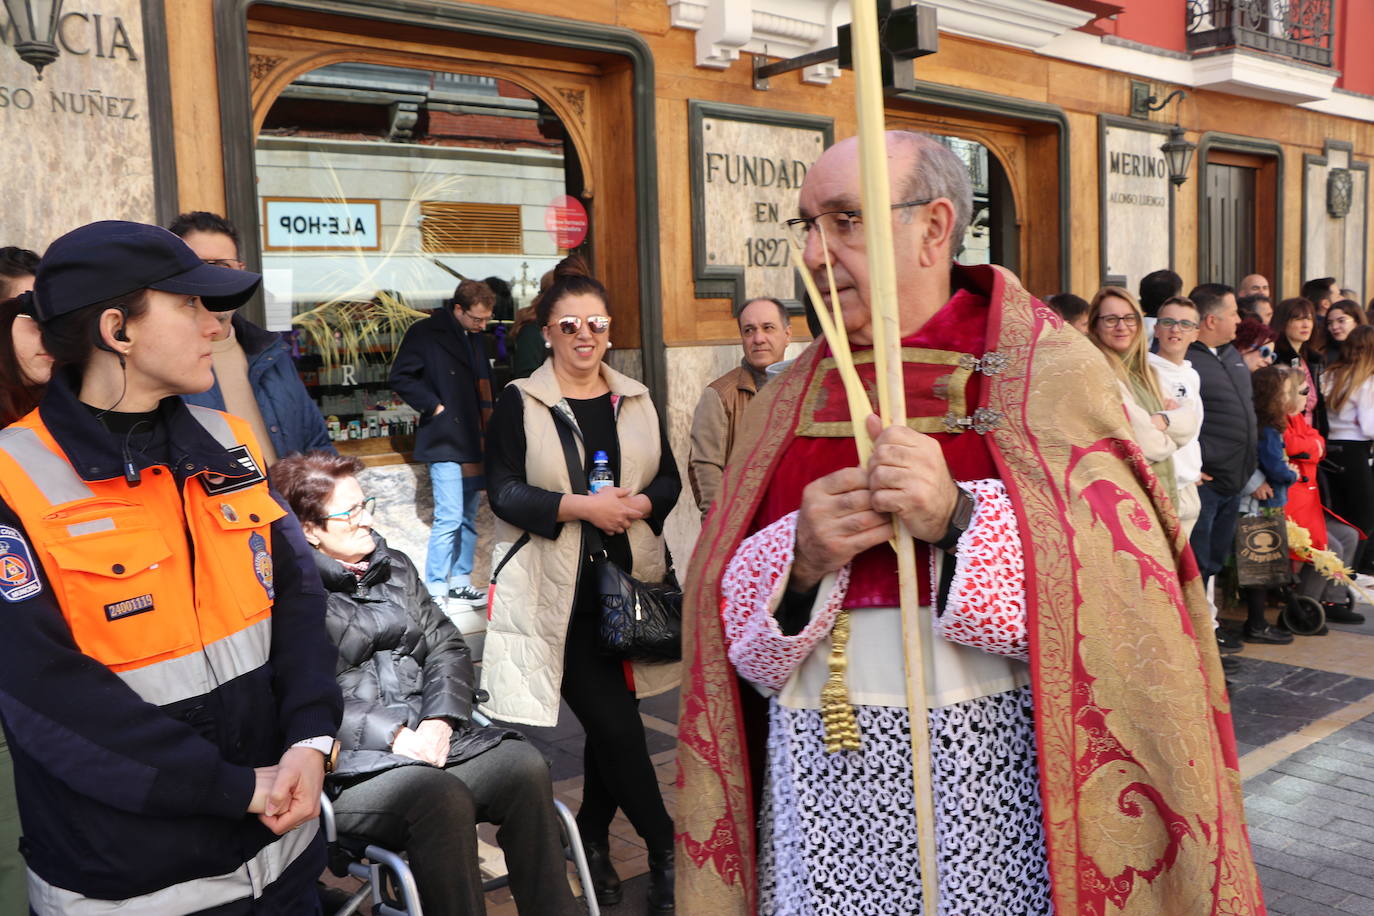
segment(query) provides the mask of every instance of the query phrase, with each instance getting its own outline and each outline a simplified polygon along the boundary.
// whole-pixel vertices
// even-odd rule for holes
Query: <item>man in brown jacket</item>
[[[767,367],[783,359],[785,350],[791,339],[791,329],[785,306],[774,298],[757,298],[747,302],[738,317],[744,356],[739,366],[709,384],[696,407],[691,434],[689,478],[698,507],[704,518],[718,492],[724,467],[730,455],[739,421],[746,407],[766,378]]]

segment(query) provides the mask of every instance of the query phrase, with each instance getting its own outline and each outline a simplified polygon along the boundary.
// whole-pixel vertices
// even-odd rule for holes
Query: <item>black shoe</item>
[[[670,913],[675,911],[675,852],[671,849],[649,853],[648,860],[650,871],[650,886],[648,896],[649,911],[656,913]]]
[[[1293,639],[1292,633],[1267,625],[1257,628],[1245,625],[1242,638],[1245,642],[1266,644],[1283,645],[1291,643]]]
[[[1221,666],[1225,675],[1232,675],[1238,673],[1241,667],[1241,663],[1239,659],[1231,656],[1221,657]]]
[[[1219,652],[1224,655],[1239,652],[1243,649],[1243,643],[1232,633],[1219,627],[1215,631]]]
[[[1329,623],[1354,624],[1363,624],[1366,620],[1365,615],[1355,612],[1347,603],[1323,603],[1326,619]]]
[[[612,906],[621,902],[623,895],[621,881],[615,870],[610,857],[608,843],[593,843],[584,841],[583,845],[586,856],[594,892],[598,903],[603,906]]]

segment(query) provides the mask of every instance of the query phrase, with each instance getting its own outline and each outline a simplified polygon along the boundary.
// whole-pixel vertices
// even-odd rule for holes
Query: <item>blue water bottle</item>
[[[589,492],[594,495],[599,492],[602,488],[614,485],[613,475],[609,467],[609,460],[606,451],[599,450],[594,453],[594,466],[589,476]]]

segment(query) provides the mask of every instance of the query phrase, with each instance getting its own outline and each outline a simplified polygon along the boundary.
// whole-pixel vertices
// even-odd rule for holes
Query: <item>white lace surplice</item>
[[[895,607],[851,612],[848,680],[863,744],[861,751],[830,754],[824,750],[818,694],[828,672],[829,632],[848,586],[848,566],[823,581],[808,625],[796,636],[784,636],[774,618],[791,570],[796,513],[745,539],[722,580],[723,615],[732,663],[765,694],[771,694],[767,776],[760,834],[760,912],[769,916],[916,915],[922,913],[900,613]],[[1039,795],[1026,649],[1023,567],[1014,513],[1000,480],[960,483],[975,499],[974,516],[957,549],[957,563],[946,605],[935,619],[923,610],[942,914],[1048,914],[1051,908]],[[932,563],[932,582],[939,582],[940,558]]]

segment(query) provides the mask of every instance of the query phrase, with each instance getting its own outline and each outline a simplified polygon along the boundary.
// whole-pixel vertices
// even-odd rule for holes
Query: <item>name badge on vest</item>
[[[228,454],[242,467],[244,471],[243,475],[227,476],[212,473],[200,475],[199,479],[207,495],[215,495],[242,490],[267,480],[248,449],[245,445],[237,445],[227,450]]]
[[[260,533],[254,532],[249,536],[249,546],[253,556],[253,567],[258,580],[264,589],[269,599],[275,599],[274,586],[274,572],[272,559],[268,551],[266,541]]]
[[[23,534],[11,526],[0,526],[0,596],[10,602],[19,602],[35,596],[42,591],[42,585],[37,575],[37,568],[31,551]]]

